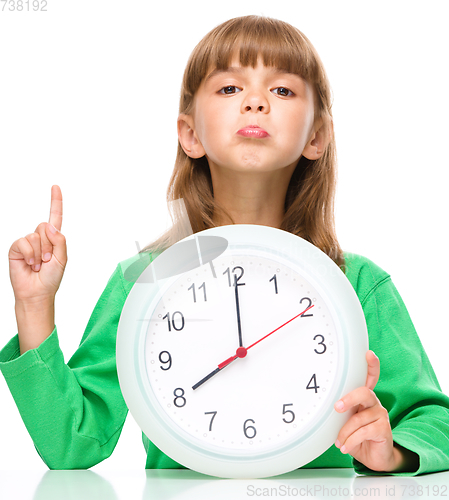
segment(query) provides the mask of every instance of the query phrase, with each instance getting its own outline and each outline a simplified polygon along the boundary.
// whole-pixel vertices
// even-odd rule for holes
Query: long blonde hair
[[[344,267],[344,257],[336,237],[334,221],[334,202],[336,187],[336,151],[331,112],[332,102],[330,86],[322,63],[312,44],[298,29],[283,21],[259,16],[243,16],[226,21],[211,31],[200,41],[191,54],[184,73],[181,90],[179,112],[187,114],[192,112],[195,94],[203,80],[212,69],[228,69],[235,53],[239,55],[241,65],[256,67],[260,55],[265,66],[273,66],[302,77],[313,87],[315,102],[315,119],[322,118],[327,125],[331,139],[322,156],[317,161],[301,157],[291,178],[286,195],[284,216],[281,228],[307,240],[319,248],[340,266]],[[167,202],[171,205],[173,226],[157,240],[146,247],[141,251],[157,251],[166,248],[187,235],[182,219],[181,207],[185,208],[193,233],[214,227],[213,216],[220,213],[220,219],[227,218],[233,224],[232,218],[214,199],[211,175],[206,157],[195,159],[189,158],[178,142],[177,158],[167,191]],[[183,204],[175,204],[175,200],[182,200]]]

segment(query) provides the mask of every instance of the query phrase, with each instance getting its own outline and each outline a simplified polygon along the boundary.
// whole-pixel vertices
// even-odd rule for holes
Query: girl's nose
[[[242,111],[247,112],[260,112],[265,113],[269,112],[269,102],[267,98],[263,94],[261,91],[253,91],[248,93],[246,97],[242,103]]]

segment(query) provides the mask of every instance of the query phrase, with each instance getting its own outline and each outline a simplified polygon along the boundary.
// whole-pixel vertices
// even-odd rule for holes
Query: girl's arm
[[[60,232],[62,224],[63,208],[62,192],[56,184],[51,190],[51,201],[49,222],[39,224],[33,233],[18,239],[11,245],[8,256],[10,277],[15,297],[15,309],[21,353],[37,347],[50,335],[54,328],[54,304],[55,296],[60,285],[67,262],[67,250],[65,237]]]
[[[50,468],[59,469],[88,468],[109,456],[115,446],[127,413],[118,382],[115,364],[115,339],[119,317],[126,297],[120,267],[114,273],[93,312],[83,338],[82,344],[71,362],[65,364],[58,340],[57,331],[54,321],[54,300],[61,281],[67,260],[67,252],[65,238],[60,232],[62,221],[62,194],[58,186],[52,186],[50,217],[49,223],[41,223],[34,232],[14,242],[9,250],[10,275],[16,301],[15,309],[18,329],[18,333],[0,353],[0,366],[26,426],[41,457]]]
[[[368,351],[366,355],[368,370],[366,385],[355,390],[346,395],[334,405],[337,412],[342,413],[356,407],[356,412],[341,429],[337,438],[336,445],[343,454],[349,453],[356,460],[372,470],[382,472],[413,472],[419,469],[419,458],[417,454],[393,442],[392,432],[388,412],[382,405],[374,392],[380,373],[379,359],[372,351]]]
[[[449,470],[449,397],[442,392],[432,367],[420,341],[407,310],[389,275],[367,259],[349,254],[347,260],[348,268],[347,275],[360,298],[367,323],[370,349],[378,356],[380,364],[379,379],[374,389],[371,404],[368,393],[372,388],[362,388],[366,393],[360,400],[365,402],[367,407],[357,414],[361,422],[364,418],[363,413],[371,411],[382,412],[382,408],[388,411],[388,419],[391,430],[395,466],[386,471],[371,466],[374,461],[354,459],[355,472],[368,474],[397,473],[403,475],[412,475],[445,470]],[[380,405],[376,405],[374,398],[378,400]],[[388,429],[384,431],[384,436],[388,435]]]
[[[35,349],[31,349],[21,355],[18,336],[14,337],[0,353],[0,367],[38,452],[50,469],[82,469],[91,467],[108,457],[115,447],[127,414],[127,408],[121,394],[116,371],[115,350],[117,326],[126,295],[123,287],[121,269],[117,267],[96,305],[86,328],[81,344],[72,358],[66,365],[59,344],[56,326],[52,330],[51,335]]]

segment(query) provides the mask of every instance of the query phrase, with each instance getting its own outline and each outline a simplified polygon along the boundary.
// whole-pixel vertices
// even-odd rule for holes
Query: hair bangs
[[[314,80],[313,74],[316,69],[308,47],[299,31],[285,23],[271,19],[256,18],[253,25],[247,22],[236,30],[231,44],[227,43],[221,51],[223,55],[216,54],[215,64],[218,69],[227,69],[233,58],[237,56],[241,65],[246,66],[256,67],[259,57],[265,66],[274,67],[287,72],[296,74],[310,82]],[[216,48],[219,53],[221,49],[217,44]]]
[[[240,64],[244,67],[256,67],[260,57],[265,66],[274,67],[286,72],[296,74],[310,83],[315,84],[321,80],[319,59],[310,41],[296,28],[280,20],[258,16],[248,16],[232,19],[215,28],[200,42],[194,50],[187,65],[183,85],[184,99],[181,95],[180,112],[189,112],[189,102],[196,92],[208,74],[215,69],[226,70],[231,65],[234,58],[238,57]]]

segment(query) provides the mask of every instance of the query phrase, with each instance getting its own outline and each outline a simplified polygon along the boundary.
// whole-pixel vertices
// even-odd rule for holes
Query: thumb
[[[380,363],[379,359],[374,352],[370,350],[366,354],[366,359],[368,366],[366,382],[365,386],[372,390],[373,390],[377,383],[380,375]]]
[[[48,238],[53,247],[53,254],[58,261],[65,267],[67,260],[67,254],[66,239],[64,235],[59,231],[51,224],[47,223],[45,230]]]

